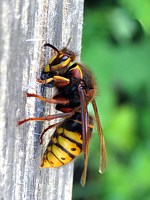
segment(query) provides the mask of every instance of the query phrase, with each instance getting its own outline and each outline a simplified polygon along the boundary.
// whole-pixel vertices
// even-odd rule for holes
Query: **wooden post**
[[[49,42],[58,48],[62,48],[66,45],[69,38],[73,37],[69,46],[71,50],[80,54],[81,46],[82,23],[83,17],[83,0],[39,0],[35,1],[25,0],[24,1],[18,0],[11,1],[9,0],[1,0],[0,11],[0,98],[0,199],[9,200],[19,200],[24,199],[31,200],[35,199],[44,200],[70,200],[72,196],[73,162],[57,169],[40,169],[39,167],[41,156],[43,149],[48,141],[50,136],[53,132],[48,133],[47,139],[41,148],[38,142],[39,135],[42,129],[40,122],[29,122],[18,127],[16,125],[16,120],[30,117],[43,115],[43,104],[39,101],[32,98],[26,98],[24,94],[27,92],[40,94],[41,91],[40,86],[36,81],[36,77],[40,76],[41,67],[45,64],[50,55],[50,49],[43,49],[42,46],[45,42]],[[45,112],[53,114],[56,112],[53,105],[47,105]],[[46,92],[48,96],[53,96],[53,90],[49,88]]]

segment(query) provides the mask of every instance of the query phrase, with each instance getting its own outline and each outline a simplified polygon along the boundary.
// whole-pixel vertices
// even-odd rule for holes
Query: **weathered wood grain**
[[[41,93],[41,87],[36,81],[36,77],[40,75],[41,68],[44,64],[50,55],[49,49],[43,49],[42,46],[45,42],[49,42],[61,49],[66,44],[69,38],[72,37],[70,46],[72,50],[80,54],[81,44],[82,25],[83,15],[83,0],[39,0],[35,1],[25,0],[1,0],[0,9],[0,97],[0,199],[9,200],[20,200],[24,199],[31,200],[36,199],[43,200],[67,200],[71,199],[72,193],[73,163],[57,169],[40,169],[39,166],[42,152],[52,132],[47,134],[43,146],[39,146],[38,140],[40,132],[42,129],[42,124],[39,122],[26,123],[19,127],[16,126],[16,120],[24,118],[43,115],[43,104],[33,98],[26,98],[24,94],[27,91],[31,93]],[[47,105],[44,113],[55,113],[54,105]],[[51,97],[54,91],[50,89],[45,92]]]

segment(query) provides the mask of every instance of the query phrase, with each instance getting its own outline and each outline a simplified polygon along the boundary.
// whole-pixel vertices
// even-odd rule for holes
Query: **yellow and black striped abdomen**
[[[63,121],[62,124],[57,127],[51,139],[43,156],[41,166],[43,168],[54,167],[58,167],[68,163],[71,161],[81,153],[82,149],[82,142],[83,144],[82,137],[82,129],[81,114],[77,112],[72,117]],[[90,115],[89,118],[89,134],[91,135],[93,128],[93,119]]]

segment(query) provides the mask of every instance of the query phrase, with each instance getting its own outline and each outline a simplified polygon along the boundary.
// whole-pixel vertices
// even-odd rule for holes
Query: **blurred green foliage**
[[[86,64],[92,71],[97,83],[98,91],[96,99],[98,106],[107,148],[107,169],[104,175],[98,174],[99,162],[99,142],[98,135],[95,128],[90,145],[90,152],[86,187],[82,188],[80,184],[80,178],[83,166],[83,158],[76,159],[75,166],[73,197],[74,200],[86,200],[90,199],[95,200],[150,200],[150,180],[149,176],[150,164],[150,11],[149,13],[150,4],[149,0],[142,0],[94,1],[91,7],[91,1],[86,2],[83,30],[82,62]],[[89,107],[90,112],[92,113],[91,107]]]

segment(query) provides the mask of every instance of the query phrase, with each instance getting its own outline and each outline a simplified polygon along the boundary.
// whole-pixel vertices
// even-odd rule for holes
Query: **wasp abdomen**
[[[82,140],[82,136],[81,121],[78,121],[80,113],[76,113],[75,115],[68,119],[64,120],[61,125],[57,127],[48,145],[43,157],[41,165],[42,168],[53,167],[58,167],[68,163],[76,157],[82,152],[82,145],[83,141]],[[89,123],[89,134],[91,135],[93,123],[92,117],[89,116],[89,120],[92,124],[90,125]]]

